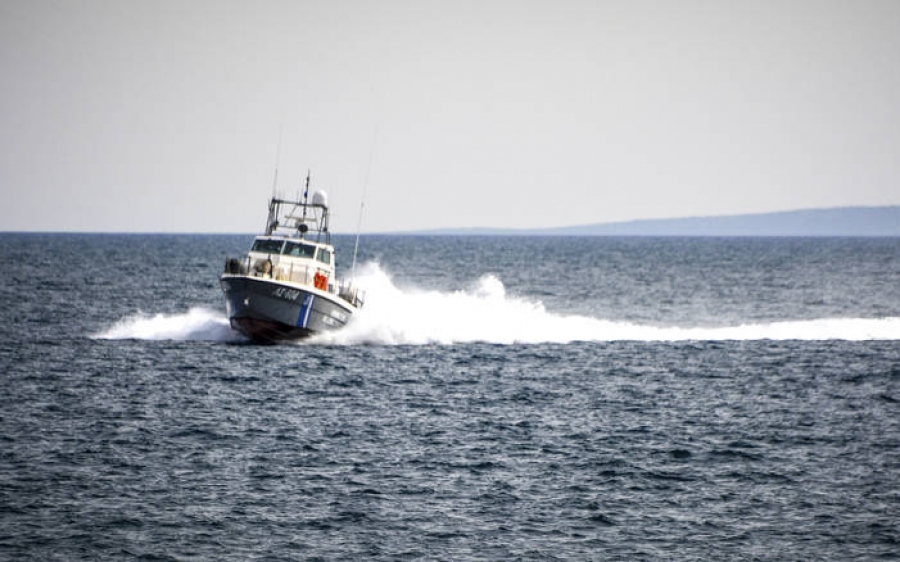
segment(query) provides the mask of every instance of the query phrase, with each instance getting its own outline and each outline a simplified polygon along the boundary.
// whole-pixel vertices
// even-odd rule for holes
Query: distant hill
[[[561,235],[584,236],[761,236],[794,237],[862,236],[867,237],[900,237],[900,206],[884,206],[880,207],[849,207],[825,209],[816,209],[742,215],[641,220],[541,229],[500,229],[480,228],[439,230],[423,232],[418,234],[497,235]]]

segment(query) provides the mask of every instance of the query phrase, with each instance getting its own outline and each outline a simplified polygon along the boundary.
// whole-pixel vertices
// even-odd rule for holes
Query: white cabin
[[[298,238],[289,238],[281,236],[257,236],[248,254],[249,262],[249,272],[251,276],[271,278],[279,281],[314,287],[319,290],[335,294],[338,289],[335,279],[335,267],[334,250],[331,245]]]

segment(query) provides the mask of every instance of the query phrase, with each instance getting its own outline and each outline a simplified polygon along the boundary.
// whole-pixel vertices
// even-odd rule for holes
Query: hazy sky
[[[314,185],[330,192],[335,232],[355,231],[364,185],[367,191],[363,231],[475,226],[543,227],[649,218],[745,213],[813,207],[900,204],[900,0],[723,1],[484,0],[402,1],[82,1],[0,0],[0,230],[255,232],[263,228],[281,130],[279,192],[295,195],[309,167]]]

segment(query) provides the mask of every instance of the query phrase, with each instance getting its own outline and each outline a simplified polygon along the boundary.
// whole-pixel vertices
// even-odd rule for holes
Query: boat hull
[[[353,307],[333,294],[271,279],[240,275],[224,275],[221,279],[221,286],[226,298],[226,308],[231,327],[256,342],[267,343],[300,339],[319,332],[341,328],[348,322],[353,312]]]

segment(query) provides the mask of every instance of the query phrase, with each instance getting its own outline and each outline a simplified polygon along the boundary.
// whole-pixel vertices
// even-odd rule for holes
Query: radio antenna
[[[359,213],[357,227],[356,238],[355,242],[351,270],[351,278],[355,278],[356,266],[361,227],[369,177],[377,135],[377,124],[373,132],[372,144],[370,151],[366,172],[364,179],[362,196]]]
[[[272,195],[273,198],[276,198],[277,194],[278,169],[280,162],[280,156],[282,143],[283,129],[283,122],[279,128],[279,134],[277,146],[275,167],[274,172]]]

